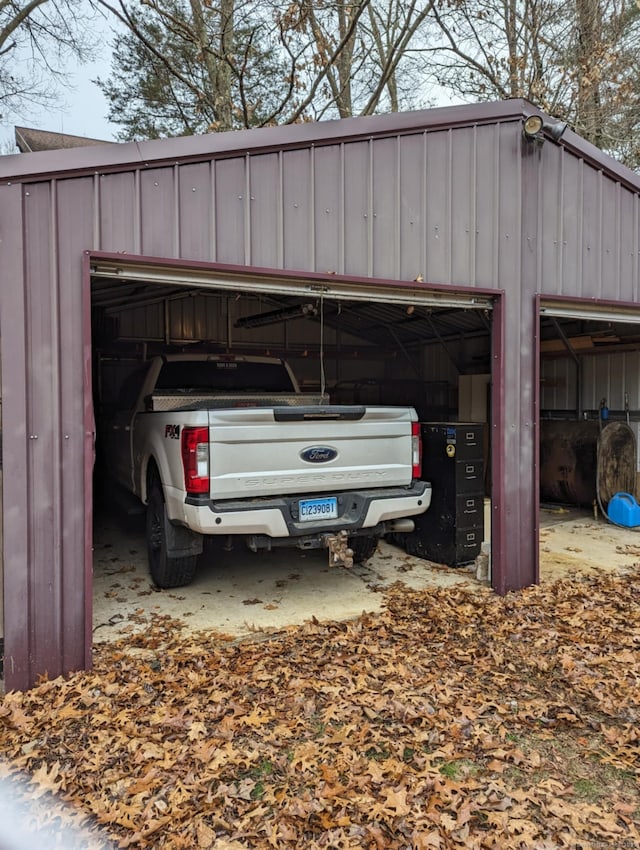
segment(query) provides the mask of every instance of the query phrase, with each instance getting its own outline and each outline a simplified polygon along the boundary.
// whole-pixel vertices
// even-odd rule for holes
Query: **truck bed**
[[[329,400],[328,395],[310,395],[298,393],[286,393],[275,395],[271,394],[267,395],[250,393],[217,394],[192,392],[178,393],[174,391],[162,392],[156,391],[146,399],[146,408],[147,412],[166,411],[189,411],[201,409],[209,410],[231,408],[250,407],[293,406],[320,405],[327,404]]]

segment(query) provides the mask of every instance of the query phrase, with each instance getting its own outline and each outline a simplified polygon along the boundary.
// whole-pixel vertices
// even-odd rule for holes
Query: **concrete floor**
[[[114,639],[133,630],[143,629],[150,616],[160,614],[181,620],[189,630],[206,630],[235,638],[254,633],[281,629],[313,619],[348,619],[366,611],[379,611],[384,601],[383,590],[398,581],[412,588],[463,583],[487,593],[488,583],[477,580],[475,564],[453,569],[416,558],[383,540],[369,563],[348,568],[328,566],[327,552],[287,550],[252,553],[240,546],[229,554],[214,549],[204,556],[193,584],[176,590],[160,590],[151,585],[146,564],[143,522],[125,524],[118,515],[97,516],[94,539],[94,639],[98,642]],[[540,513],[540,576],[542,583],[568,575],[600,571],[628,571],[640,568],[640,530],[622,529],[583,510],[542,506]],[[489,537],[489,501],[486,505],[485,539]]]
[[[94,535],[94,639],[98,642],[113,639],[130,631],[140,629],[152,614],[168,615],[182,621],[191,630],[205,629],[233,637],[300,624],[315,617],[319,620],[352,618],[365,611],[379,611],[383,602],[383,589],[398,581],[415,588],[436,584],[476,583],[474,566],[454,569],[438,566],[411,556],[383,541],[367,564],[349,568],[329,566],[325,550],[303,552],[283,549],[272,552],[252,553],[240,546],[228,554],[216,549],[205,550],[194,583],[176,590],[159,590],[152,585],[148,573],[142,522],[125,525],[115,516],[97,517]]]
[[[640,528],[622,528],[614,525],[600,514],[596,516],[588,510],[555,506],[542,506],[540,510],[540,577],[542,582],[554,580],[572,574],[614,571],[623,573],[640,569]]]

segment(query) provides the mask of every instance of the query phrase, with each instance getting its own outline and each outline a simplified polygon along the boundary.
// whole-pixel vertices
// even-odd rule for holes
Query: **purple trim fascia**
[[[109,143],[70,149],[11,155],[0,157],[0,182],[50,179],[55,176],[77,176],[98,171],[103,173],[126,170],[136,167],[156,167],[169,163],[209,160],[252,153],[336,144],[370,138],[456,128],[507,121],[523,120],[535,113],[546,119],[554,119],[524,99],[515,98],[501,101],[440,107],[424,110],[226,132],[222,133],[122,143]],[[640,192],[640,176],[572,131],[567,129],[559,144],[635,192]]]
[[[322,273],[302,270],[282,269],[167,258],[129,254],[91,251],[84,255],[89,258],[89,267],[94,263],[102,261],[130,266],[148,267],[159,270],[165,268],[177,269],[185,271],[221,273],[233,277],[243,278],[280,279],[289,282],[309,282],[354,284],[384,286],[406,290],[407,288],[448,293],[454,292],[472,296],[493,297],[500,294],[501,290],[450,284],[432,283],[421,281]]]
[[[541,314],[540,310],[542,297],[539,293],[535,295],[535,318],[534,322],[535,332],[533,351],[534,350],[534,457],[534,557],[535,570],[534,577],[535,584],[540,584],[540,413],[541,391]]]
[[[556,295],[540,293],[537,302],[538,311],[540,311],[543,305],[556,303],[560,304],[575,305],[579,306],[583,304],[588,304],[594,307],[600,307],[613,310],[617,308],[626,308],[633,309],[640,313],[640,303],[637,301],[625,301],[604,299],[593,297],[579,297],[568,295]]]
[[[89,172],[121,170],[133,167],[154,167],[167,162],[199,160],[300,147],[335,144],[369,138],[461,127],[507,120],[520,120],[539,110],[523,99],[511,99],[502,101],[439,107],[432,109],[349,118],[182,137],[113,144],[95,145],[70,149],[11,155],[0,158],[0,180],[44,179],[63,173],[67,176]]]
[[[493,318],[492,325],[491,404],[491,495],[491,581],[493,589],[500,595],[505,595],[507,584],[506,544],[506,531],[504,477],[505,432],[506,424],[504,403],[505,395],[505,376],[504,361],[505,339],[505,321],[504,290],[495,291],[496,297],[492,314]]]
[[[91,306],[91,274],[89,253],[85,252],[82,258],[82,309],[83,353],[83,413],[84,439],[83,443],[84,465],[84,491],[85,499],[84,522],[85,629],[84,642],[85,670],[92,668],[93,566],[93,475],[95,440],[95,423],[92,399],[92,347]]]
[[[458,128],[468,126],[522,120],[533,114],[553,120],[550,116],[526,100],[514,98],[496,102],[440,107],[434,109],[233,131],[221,133],[122,143],[108,143],[64,150],[38,152],[0,157],[0,182],[39,181],[56,177],[80,176],[95,172],[106,173],[141,168],[159,167],[168,163],[204,161],[253,153],[265,153],[289,149],[337,144],[363,139]],[[567,130],[558,144],[634,192],[640,192],[640,176],[572,131]]]

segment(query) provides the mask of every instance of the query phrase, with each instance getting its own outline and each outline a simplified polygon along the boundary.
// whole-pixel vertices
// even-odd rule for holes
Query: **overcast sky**
[[[73,88],[61,92],[61,97],[67,104],[66,109],[44,110],[26,109],[20,116],[12,116],[8,122],[0,123],[0,143],[14,142],[14,126],[20,126],[107,140],[113,140],[119,128],[107,121],[108,105],[100,89],[91,80],[99,76],[104,78],[108,76],[110,65],[110,51],[106,43],[102,58],[81,67],[71,63],[68,69],[69,78],[73,83]]]

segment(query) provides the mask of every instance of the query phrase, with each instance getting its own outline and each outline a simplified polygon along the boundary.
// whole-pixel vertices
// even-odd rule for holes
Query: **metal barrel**
[[[556,502],[581,506],[590,506],[598,500],[605,510],[612,496],[617,492],[635,493],[636,466],[636,442],[634,432],[625,422],[610,422],[601,427],[598,421],[566,420],[542,420],[540,424],[540,501]]]

